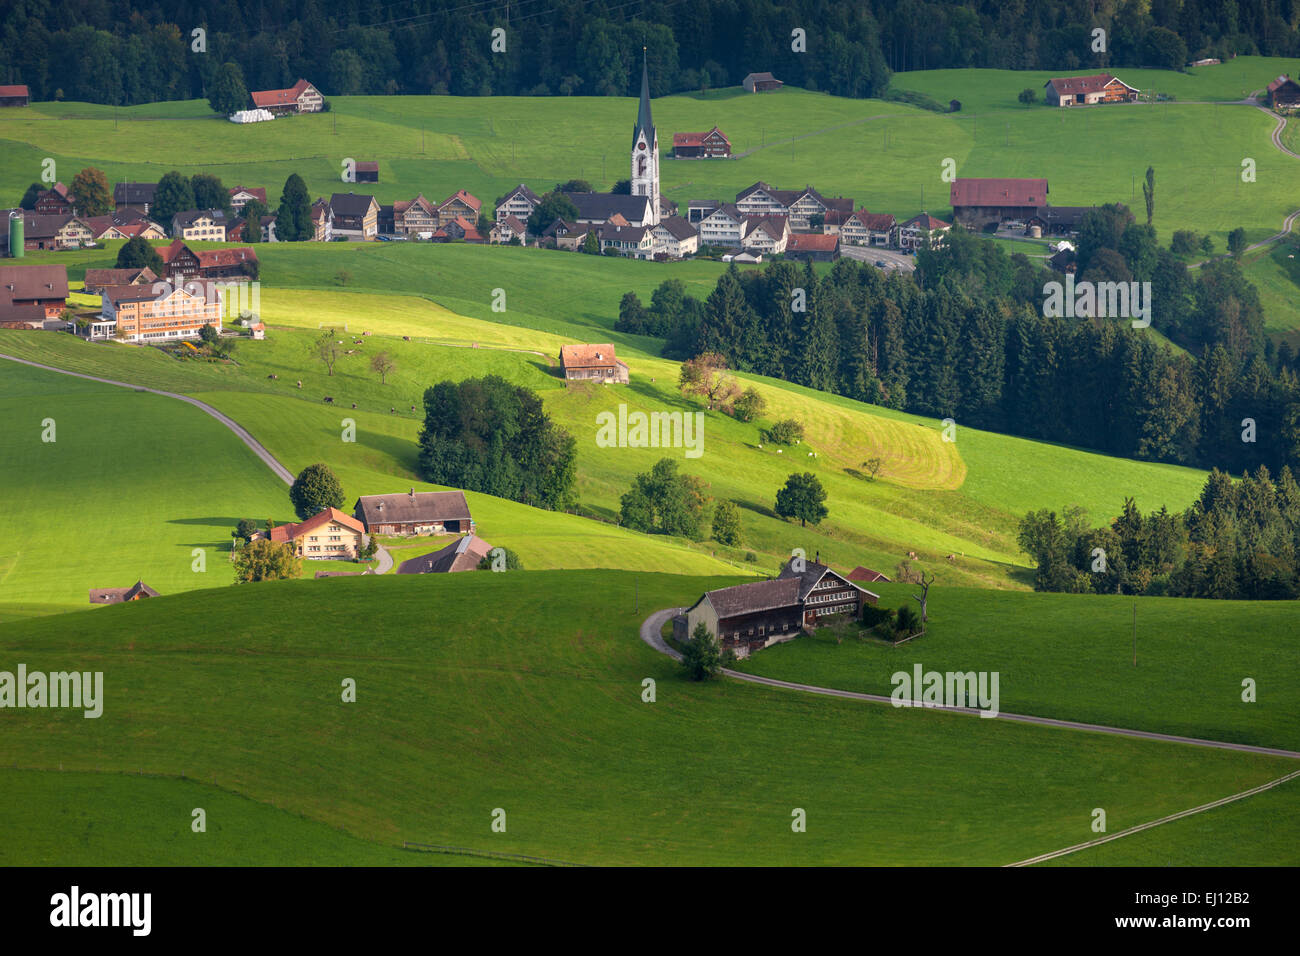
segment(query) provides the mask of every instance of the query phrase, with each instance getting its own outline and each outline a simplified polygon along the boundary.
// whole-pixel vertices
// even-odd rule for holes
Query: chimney
[[[820,552],[818,549],[815,553],[815,563],[816,563],[820,564]]]

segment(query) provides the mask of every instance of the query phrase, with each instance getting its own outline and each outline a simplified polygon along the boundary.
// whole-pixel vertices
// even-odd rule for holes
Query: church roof
[[[648,77],[648,69],[645,52],[643,48],[643,72],[638,115],[633,136],[633,149],[637,144],[639,134],[644,131],[648,148],[653,148],[655,141],[655,131],[651,112]]]

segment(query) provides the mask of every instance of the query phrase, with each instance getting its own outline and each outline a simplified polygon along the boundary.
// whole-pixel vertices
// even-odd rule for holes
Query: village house
[[[247,203],[254,199],[260,201],[263,205],[267,205],[267,196],[265,187],[244,187],[241,185],[228,189],[232,209],[236,214],[241,213]]]
[[[688,200],[687,221],[696,225],[723,204],[720,200]]]
[[[821,229],[820,222],[814,222],[833,210],[847,214],[853,212],[853,203],[851,198],[824,196],[812,187],[807,185],[803,190],[779,190],[760,180],[736,195],[735,205],[742,215],[784,215],[789,217],[791,230],[805,232]]]
[[[30,213],[22,216],[24,245],[25,250],[62,250],[80,248],[94,241],[94,230],[82,218],[67,214],[38,215]]]
[[[360,183],[379,183],[379,163],[376,161],[358,161],[355,166],[355,182]]]
[[[782,81],[775,78],[771,72],[749,73],[742,81],[742,87],[748,92],[752,93],[773,91],[778,90],[784,85]]]
[[[582,247],[592,227],[587,224],[569,221],[557,218],[543,233],[543,240],[553,240],[556,248],[572,251],[577,251]]]
[[[226,242],[237,242],[250,241],[251,237],[247,234],[246,229],[248,222],[247,218],[241,217],[230,221],[226,230]],[[273,212],[259,218],[260,236],[260,242],[278,242],[275,231],[277,214]]]
[[[490,241],[497,244],[508,244],[514,241],[525,245],[527,234],[526,223],[513,215],[509,215],[503,219],[498,220],[491,230]]]
[[[89,294],[100,294],[104,288],[112,286],[147,285],[157,281],[159,277],[148,267],[129,268],[87,269],[83,282],[84,291]]]
[[[329,204],[333,215],[332,230],[332,237],[344,237],[350,241],[372,241],[378,233],[378,220],[379,204],[372,195],[349,193],[333,193]]]
[[[595,381],[603,383],[628,384],[630,379],[628,365],[615,357],[615,347],[611,344],[567,344],[562,346],[559,355],[561,376],[567,381]]]
[[[29,87],[25,85],[0,85],[0,107],[24,107],[29,105],[30,101]]]
[[[707,132],[692,132],[674,133],[673,138],[673,155],[677,158],[728,158],[731,152],[730,140],[715,126]]]
[[[173,285],[179,285],[193,279],[250,278],[258,268],[258,258],[254,249],[248,246],[233,248],[205,250],[196,252],[188,247],[183,240],[175,239],[169,245],[158,250],[164,264],[164,278]]]
[[[66,265],[43,265],[0,266],[0,328],[27,329],[44,329],[48,323],[58,323],[61,327],[60,315],[64,311],[69,292]]]
[[[151,183],[120,182],[114,184],[113,197],[115,209],[120,210],[131,208],[137,209],[142,213],[148,213],[150,208],[154,201],[158,183]]]
[[[226,241],[228,221],[224,211],[220,209],[189,209],[177,213],[173,216],[171,233],[173,237],[185,241]]]
[[[951,229],[951,225],[926,213],[922,213],[898,225],[895,232],[895,246],[907,252],[913,252],[926,247],[936,248],[942,244],[944,233]]]
[[[833,261],[840,257],[840,237],[836,235],[795,233],[791,235],[785,251],[787,257],[794,260],[821,261]]]
[[[299,113],[320,112],[323,108],[324,98],[310,82],[300,78],[291,88],[250,92],[250,97],[253,109],[264,109],[277,116]]]
[[[322,198],[318,198],[311,206],[311,218],[313,229],[312,241],[325,242],[332,241],[333,233],[334,214],[331,205]]]
[[[721,204],[702,219],[699,223],[699,242],[703,245],[740,248],[744,234],[745,215],[735,204]]]
[[[746,216],[742,224],[741,246],[746,250],[757,255],[777,255],[786,251],[788,242],[792,239],[788,217],[781,215],[760,215],[758,216]]]
[[[483,244],[486,240],[478,231],[474,223],[464,217],[458,217],[447,222],[433,234],[433,242],[465,242],[473,244]]]
[[[365,529],[359,520],[331,506],[301,522],[275,526],[270,529],[268,535],[270,542],[288,544],[297,557],[311,560],[330,559],[355,559],[365,544]]]
[[[397,569],[398,574],[455,573],[476,570],[482,561],[492,551],[492,545],[473,534],[467,534],[438,551],[413,558],[403,562]]]
[[[476,197],[462,189],[450,196],[437,207],[437,216],[439,228],[445,228],[447,224],[458,218],[463,218],[471,223],[477,223],[481,207],[481,201]]]
[[[860,619],[864,603],[876,604],[879,596],[862,588],[844,576],[817,561],[805,561],[801,571],[795,571],[788,560],[777,578],[738,585],[705,592],[697,602],[673,620],[674,636],[680,643],[691,639],[698,624],[702,624],[718,640],[722,649],[734,652],[738,658],[745,658],[757,650],[795,638],[805,630],[837,621]]]
[[[893,214],[874,214],[863,208],[857,210],[842,218],[839,231],[841,243],[845,245],[868,246],[886,246],[890,244],[897,223]]]
[[[578,210],[577,222],[593,225],[603,224],[620,215],[627,225],[642,226],[651,225],[656,218],[653,214],[650,196],[644,195],[635,195],[604,193],[571,193],[566,195]]]
[[[107,604],[128,603],[147,598],[159,596],[159,592],[146,584],[140,579],[135,584],[129,587],[121,588],[89,588],[89,603],[96,604]]]
[[[633,258],[652,258],[654,242],[652,228],[647,226],[618,225],[607,223],[593,227],[602,255],[610,248],[625,256]]]
[[[1290,111],[1300,108],[1300,85],[1286,73],[1268,84],[1266,94],[1267,104],[1276,111]]]
[[[678,259],[695,254],[698,250],[699,235],[695,227],[683,217],[673,216],[662,219],[652,230],[653,248],[656,256],[662,255],[674,259]]]
[[[1071,236],[1077,234],[1083,218],[1093,207],[1057,207],[1046,205],[1037,209],[1025,222],[1025,234],[1032,237],[1051,236]]]
[[[504,196],[496,208],[496,219],[499,224],[508,216],[514,216],[525,224],[533,212],[540,203],[540,198],[530,189],[525,185],[521,183]]]
[[[52,187],[39,193],[36,198],[32,212],[42,216],[69,216],[75,214],[75,198],[67,187],[62,182],[56,182]]]
[[[127,240],[139,235],[148,240],[160,240],[166,238],[165,232],[155,223],[138,215],[133,209],[126,209],[102,216],[84,218],[80,220],[91,230],[91,235],[95,242],[110,240]]]
[[[957,178],[950,185],[950,204],[953,209],[955,222],[969,229],[979,229],[988,224],[1010,220],[1023,221],[1034,215],[1040,207],[1046,204],[1046,197],[1049,191],[1047,179],[985,178]]]
[[[435,492],[415,492],[413,488],[407,493],[361,496],[354,506],[354,516],[362,522],[368,534],[416,536],[452,533],[461,534],[474,532],[474,524],[463,492],[458,490]]]
[[[1059,107],[1135,101],[1140,91],[1124,83],[1112,74],[1103,73],[1076,77],[1054,78],[1045,83],[1045,99],[1048,104]]]
[[[91,321],[85,335],[93,341],[116,338],[133,343],[152,344],[161,341],[197,338],[203,325],[211,325],[219,332],[222,326],[222,291],[214,286],[198,283],[173,288],[170,284],[108,286],[101,291],[102,305],[99,317]]]
[[[438,211],[436,205],[419,193],[413,200],[400,200],[393,203],[393,231],[397,234],[420,239],[431,239],[438,228]]]

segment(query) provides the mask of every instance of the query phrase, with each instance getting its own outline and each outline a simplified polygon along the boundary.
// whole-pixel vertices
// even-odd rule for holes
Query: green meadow
[[[196,783],[182,796],[141,777],[121,776],[111,789],[159,812],[144,836],[164,859],[181,860],[192,808],[213,800],[207,823],[225,826],[220,842],[291,839],[296,816],[385,848],[417,841],[604,864],[1004,864],[1089,839],[1092,807],[1104,806],[1113,831],[1274,780],[1293,767],[1292,761],[824,699],[728,681],[700,686],[683,680],[674,664],[636,639],[636,628],[649,609],[683,603],[705,587],[737,580],[603,571],[567,571],[291,581],[175,596],[108,608],[72,628],[63,616],[0,626],[0,662],[42,670],[87,669],[104,672],[104,713],[93,721],[67,710],[12,710],[0,747],[0,765],[46,771],[22,792],[50,795],[36,819],[21,801],[3,801],[0,826],[13,833],[19,821],[48,828],[83,771],[182,775]],[[93,803],[70,816],[68,835],[38,838],[42,858],[94,859],[108,840],[78,851],[77,837],[110,826],[120,811]],[[320,859],[372,862],[376,856],[317,828]],[[234,808],[201,786],[237,793],[265,811]],[[491,814],[498,807],[508,815],[506,833],[492,833]],[[790,830],[795,808],[807,812],[807,833]],[[356,680],[356,702],[341,701],[343,679]],[[643,679],[655,680],[655,702],[642,702]],[[1192,840],[1189,855],[1215,852]],[[270,855],[247,846],[249,862]],[[32,861],[20,846],[9,859]]]

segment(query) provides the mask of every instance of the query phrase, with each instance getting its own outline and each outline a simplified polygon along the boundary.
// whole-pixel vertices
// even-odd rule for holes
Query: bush
[[[688,678],[695,681],[711,680],[719,676],[722,666],[722,655],[716,638],[702,622],[696,626],[691,639],[684,647],[681,665]]]
[[[330,507],[342,508],[344,501],[344,494],[338,479],[324,463],[317,463],[306,467],[300,472],[290,489],[289,494],[291,502],[299,519],[304,520]]]
[[[501,552],[504,559],[504,569],[509,570],[523,570],[523,565],[516,552],[506,547],[494,547],[477,565],[476,570],[485,571],[492,571],[494,563],[497,559],[497,552]]]
[[[895,617],[895,633],[901,637],[909,636],[920,631],[921,627],[920,614],[909,604],[901,607],[897,610]]]
[[[804,436],[804,428],[801,422],[793,419],[786,419],[776,423],[769,429],[762,431],[763,442],[787,446],[794,444],[802,440]]]
[[[744,557],[744,560],[749,563],[757,563],[757,557],[755,553],[751,551],[747,551]]]
[[[736,419],[743,422],[750,422],[762,414],[766,407],[766,401],[756,388],[751,385],[733,402],[733,414]]]
[[[892,629],[894,614],[893,609],[868,604],[864,604],[862,614],[862,623],[864,627],[874,627],[878,625],[888,623]]]

